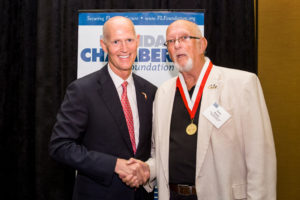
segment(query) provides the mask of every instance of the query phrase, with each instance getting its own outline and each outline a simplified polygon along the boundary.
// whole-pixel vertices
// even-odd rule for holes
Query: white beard
[[[182,66],[183,65],[181,65],[176,62],[175,61],[174,65],[180,72],[187,72],[191,70],[193,66],[193,62],[191,58],[188,58],[188,60],[186,64]]]

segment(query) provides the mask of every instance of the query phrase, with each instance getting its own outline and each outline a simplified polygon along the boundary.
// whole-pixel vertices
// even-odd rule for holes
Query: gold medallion
[[[197,126],[192,122],[192,123],[188,125],[186,129],[186,133],[189,135],[194,135],[195,134],[197,130]]]

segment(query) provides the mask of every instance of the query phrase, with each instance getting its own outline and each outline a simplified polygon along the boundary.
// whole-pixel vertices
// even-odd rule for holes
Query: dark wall
[[[67,84],[76,79],[77,59],[77,13],[79,9],[205,9],[205,35],[208,41],[207,56],[211,58],[214,64],[256,72],[256,54],[254,28],[254,6],[251,0],[238,1],[230,0],[187,0],[183,1],[173,0],[152,0],[132,0],[128,1],[110,0],[2,0],[0,4],[0,95],[0,155],[2,159],[0,173],[0,179],[5,186],[1,188],[1,193],[6,199],[39,200],[49,199],[62,200],[71,199],[74,176],[74,170],[53,161],[48,156],[48,143],[56,114],[63,97]]]

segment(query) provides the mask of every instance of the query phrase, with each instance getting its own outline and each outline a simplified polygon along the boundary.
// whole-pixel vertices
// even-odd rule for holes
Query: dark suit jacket
[[[96,199],[109,199],[113,200],[124,199],[148,199],[147,192],[141,187],[135,190],[125,185],[114,171],[117,158],[121,158],[128,159],[132,157],[145,161],[150,157],[152,124],[152,105],[156,91],[156,87],[147,81],[138,76],[133,73],[133,79],[135,84],[137,104],[140,122],[139,141],[136,154],[134,155],[129,136],[127,125],[118,94],[114,84],[110,76],[106,65],[100,70],[77,80],[73,82],[68,86],[65,97],[58,114],[56,123],[54,127],[49,146],[50,156],[56,160],[72,167],[78,171],[73,194],[73,199],[91,200]],[[142,93],[146,93],[147,99]]]

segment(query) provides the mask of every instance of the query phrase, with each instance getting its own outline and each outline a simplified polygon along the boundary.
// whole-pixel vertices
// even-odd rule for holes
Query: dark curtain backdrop
[[[2,0],[0,4],[0,91],[0,153],[1,159],[0,180],[2,184],[0,198],[8,200],[47,200],[64,200],[71,199],[74,176],[74,170],[53,161],[48,155],[48,143],[59,106],[63,98],[66,86],[76,78],[77,60],[77,10],[82,9],[205,9],[205,35],[208,41],[207,54],[215,64],[255,72],[257,71],[254,23],[254,6],[252,0],[159,0],[123,0],[27,0]]]

